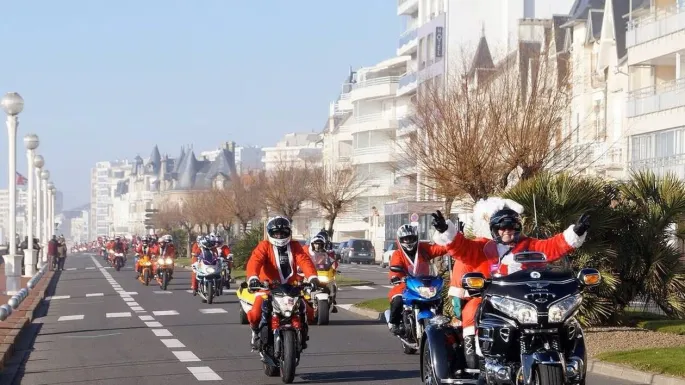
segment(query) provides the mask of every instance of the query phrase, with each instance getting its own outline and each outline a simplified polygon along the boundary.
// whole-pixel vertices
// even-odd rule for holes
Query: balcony
[[[417,84],[417,76],[416,72],[408,72],[400,77],[398,84],[397,96],[401,96],[412,92],[416,90]]]
[[[398,120],[398,124],[397,135],[398,137],[401,136],[407,135],[416,131],[416,126],[412,120],[412,116],[406,116]]]
[[[372,78],[355,83],[350,94],[350,102],[355,102],[361,100],[395,96],[397,92],[398,84],[400,77],[396,76],[385,76],[387,77]]]
[[[398,126],[398,122],[394,114],[375,113],[377,114],[369,114],[355,117],[350,131],[353,133],[378,130],[396,130]]]
[[[680,78],[664,83],[658,86],[652,86],[639,89],[630,92],[628,97],[626,113],[628,118],[632,118],[685,106],[685,78]]]
[[[650,170],[659,175],[663,175],[670,172],[675,174],[679,179],[685,179],[685,154],[679,154],[671,156],[637,160],[631,161],[629,165],[632,170]]]
[[[412,15],[418,13],[419,0],[398,0],[397,13],[398,16],[403,15]]]
[[[405,56],[417,51],[418,47],[418,28],[408,28],[405,32],[401,34],[399,39],[397,52],[397,56]]]
[[[384,163],[386,163],[394,161],[394,152],[392,144],[387,145],[373,146],[369,147],[357,148],[352,149],[352,164]]]
[[[685,7],[675,5],[665,8],[656,8],[648,15],[634,19],[631,25],[627,27],[626,46],[629,50],[628,61],[628,65],[633,65],[641,63],[685,49]]]
[[[616,144],[604,141],[589,142],[573,144],[567,157],[560,164],[565,168],[572,164],[578,166],[587,168],[591,170],[601,171],[612,170],[621,170],[624,168],[623,153],[622,149]]]

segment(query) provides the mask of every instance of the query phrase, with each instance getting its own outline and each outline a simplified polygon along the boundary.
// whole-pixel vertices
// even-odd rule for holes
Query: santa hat
[[[512,200],[499,197],[492,197],[479,200],[474,207],[473,212],[473,222],[471,228],[474,235],[479,238],[483,238],[492,239],[490,228],[490,219],[493,214],[500,210],[507,208],[511,209],[520,214],[524,213],[524,209],[522,205]]]

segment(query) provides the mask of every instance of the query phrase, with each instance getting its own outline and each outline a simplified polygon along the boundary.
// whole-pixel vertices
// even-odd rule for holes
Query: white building
[[[91,173],[91,212],[89,224],[90,234],[91,239],[101,236],[108,236],[112,235],[114,223],[113,201],[113,195],[119,181],[123,180],[128,176],[127,171],[132,167],[132,163],[127,160],[110,162],[109,161],[97,162],[95,167]]]
[[[26,186],[18,186],[16,196],[16,227],[15,225],[16,232],[22,236],[26,234],[27,197]],[[9,189],[2,189],[0,192],[0,226],[3,230],[2,232],[7,240],[10,235],[9,232]]]
[[[674,172],[681,178],[685,178],[685,9],[685,0],[633,0],[635,10],[631,13],[626,41],[628,56],[627,63],[630,82],[630,94],[627,101],[628,131],[630,151],[630,166],[635,169],[650,169],[660,173],[667,172]]]
[[[235,152],[235,157],[236,169],[239,175],[254,170],[261,170],[265,167],[262,161],[263,152],[261,147],[255,146],[237,146]]]
[[[304,166],[305,164],[320,165],[322,160],[322,147],[321,134],[317,133],[288,133],[273,147],[266,147],[262,149],[263,153],[262,162],[266,171],[268,172],[275,169],[281,163],[300,165]]]
[[[71,219],[71,241],[74,243],[84,243],[90,241],[89,232],[89,212],[86,210],[82,210],[80,216]]]

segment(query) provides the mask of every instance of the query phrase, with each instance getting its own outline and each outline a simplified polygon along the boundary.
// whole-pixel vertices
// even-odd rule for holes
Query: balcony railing
[[[685,179],[685,154],[677,154],[677,155],[655,158],[636,160],[630,162],[630,168],[634,170],[650,170],[659,175],[663,175],[670,172],[674,174],[681,179]]]
[[[373,114],[368,114],[354,117],[355,123],[362,123],[375,121],[382,120],[393,120],[395,119],[395,115],[391,113],[377,113]]]
[[[658,8],[650,14],[633,20],[627,27],[626,44],[628,48],[674,33],[685,30],[685,5],[681,4],[665,8]]]
[[[416,28],[412,28],[405,31],[405,32],[400,35],[398,47],[399,49],[413,40],[417,39],[418,35],[418,29]]]
[[[354,84],[353,89],[357,89],[367,87],[379,85],[398,83],[400,78],[399,76],[385,76],[387,77],[382,77],[364,80]]]
[[[359,156],[379,154],[389,154],[393,153],[392,145],[387,145],[375,146],[360,148],[356,148],[352,150],[352,156]]]
[[[406,73],[400,77],[398,85],[400,88],[403,87],[410,85],[412,83],[416,82],[417,78],[416,73],[414,72],[408,72]]]
[[[655,86],[651,86],[632,91],[629,94],[627,104],[627,117],[633,117],[675,108],[685,106],[685,78],[677,79],[661,84],[658,88]]]

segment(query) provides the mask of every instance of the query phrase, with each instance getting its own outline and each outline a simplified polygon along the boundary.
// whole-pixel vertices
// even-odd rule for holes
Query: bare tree
[[[301,209],[302,203],[312,196],[310,175],[312,171],[310,166],[306,163],[300,164],[294,162],[282,161],[276,165],[275,169],[269,172],[263,191],[265,204],[272,210],[291,219]]]
[[[217,191],[215,198],[218,205],[224,207],[226,217],[231,218],[231,222],[236,220],[240,227],[240,231],[246,233],[248,224],[258,216],[263,207],[263,190],[265,182],[262,174],[255,173],[241,175],[233,180],[226,189]]]
[[[521,170],[519,178],[526,179],[536,174],[552,160],[562,147],[559,132],[571,100],[568,75],[560,70],[556,59],[552,58],[545,47],[522,44],[520,50],[508,56],[494,68],[480,69],[467,67],[449,79],[446,85],[424,82],[414,106],[413,121],[418,130],[403,145],[403,153],[417,164],[417,168],[436,192],[445,198],[448,211],[454,199],[466,195],[475,201],[502,191],[508,184],[512,171]]]
[[[324,211],[324,217],[328,223],[327,231],[329,235],[333,235],[333,226],[336,219],[340,214],[345,212],[349,208],[356,198],[366,190],[365,178],[361,178],[353,167],[349,165],[343,165],[327,171],[323,168],[317,168],[311,171],[312,185],[312,200],[318,204]]]

